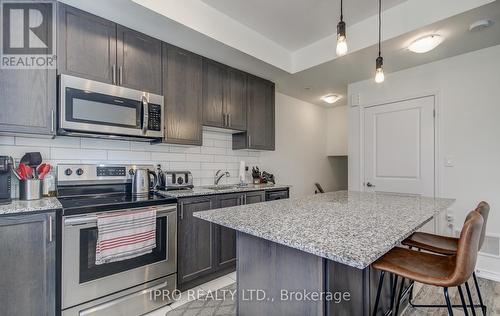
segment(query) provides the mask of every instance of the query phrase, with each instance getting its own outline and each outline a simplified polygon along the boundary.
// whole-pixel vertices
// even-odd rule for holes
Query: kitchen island
[[[247,205],[195,213],[195,217],[236,230],[237,236],[238,315],[371,315],[379,273],[370,267],[373,262],[431,220],[439,213],[450,207],[454,200],[430,198],[395,194],[341,191],[299,198]],[[386,282],[379,311],[382,315],[388,308],[389,299],[383,299],[390,295],[390,282]]]

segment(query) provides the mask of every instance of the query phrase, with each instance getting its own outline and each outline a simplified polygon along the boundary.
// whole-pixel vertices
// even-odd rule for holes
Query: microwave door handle
[[[143,135],[146,135],[148,129],[149,115],[149,105],[146,96],[143,96],[142,99],[143,114],[142,127],[142,131]]]

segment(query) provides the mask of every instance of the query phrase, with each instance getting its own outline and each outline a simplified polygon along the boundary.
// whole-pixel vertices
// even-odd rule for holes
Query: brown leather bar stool
[[[393,288],[391,299],[394,299],[397,281],[397,277],[401,278],[399,293],[396,303],[396,310],[392,315],[398,316],[400,302],[403,290],[404,281],[405,279],[439,287],[443,287],[448,314],[452,316],[453,312],[448,292],[448,288],[453,287],[457,287],[459,292],[465,316],[469,316],[462,289],[462,286],[470,277],[475,268],[483,220],[482,216],[477,212],[471,211],[468,215],[464,225],[458,243],[456,255],[448,256],[416,251],[409,249],[398,247],[394,248],[372,264],[372,267],[381,271],[375,303],[373,311],[373,316],[377,315],[380,296],[385,274],[386,272],[394,274],[396,278]],[[391,310],[393,306],[393,302],[391,302]]]
[[[458,238],[453,237],[449,237],[426,233],[421,232],[417,232],[401,243],[411,248],[416,248],[444,255],[455,255],[458,247]],[[479,299],[480,305],[474,305],[468,284],[466,281],[465,285],[473,315],[475,315],[474,307],[480,307],[484,316],[487,314],[487,307],[484,305],[477,277],[474,270],[473,277],[475,286]],[[487,202],[481,201],[475,209],[475,211],[482,215],[484,221],[479,244],[479,250],[481,249],[485,238],[487,223],[490,207]],[[413,304],[412,300],[413,296],[413,283],[411,286],[409,302],[413,307],[447,307],[444,305],[431,305]]]

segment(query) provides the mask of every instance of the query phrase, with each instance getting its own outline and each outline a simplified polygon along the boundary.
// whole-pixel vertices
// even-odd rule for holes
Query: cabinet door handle
[[[180,204],[180,220],[183,220],[184,216],[184,205],[182,201]]]
[[[251,147],[252,145],[252,137],[250,134],[248,137],[248,147]]]
[[[228,126],[231,127],[231,114],[229,114],[231,113],[227,114],[228,118]]]
[[[53,108],[51,111],[51,133],[54,133],[55,131],[55,112]]]
[[[119,72],[119,85],[123,85],[123,67],[121,66],[118,68]]]
[[[52,216],[49,216],[49,242],[52,242],[53,240],[53,223],[52,225],[53,220]]]
[[[116,84],[116,66],[114,63],[112,66],[112,83],[115,84]]]

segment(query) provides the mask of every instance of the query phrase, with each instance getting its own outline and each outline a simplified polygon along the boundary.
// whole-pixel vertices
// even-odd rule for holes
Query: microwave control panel
[[[148,112],[149,112],[148,130],[155,131],[161,131],[161,106],[156,104],[149,104]]]

